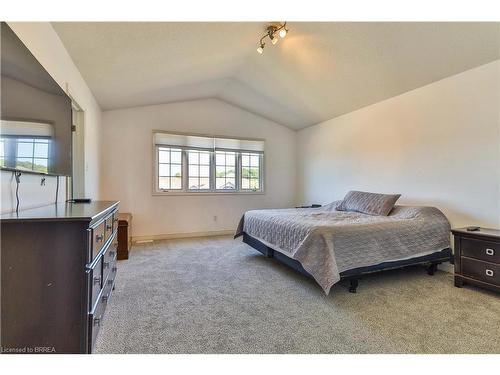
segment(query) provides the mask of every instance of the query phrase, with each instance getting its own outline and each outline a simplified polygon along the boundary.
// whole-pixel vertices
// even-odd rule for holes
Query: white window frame
[[[182,151],[183,156],[182,161],[186,160],[185,161],[185,168],[182,162],[182,166],[186,171],[186,179],[183,178],[183,182],[186,181],[185,189],[183,189],[183,192],[196,193],[211,192],[213,189],[213,163],[214,163],[212,150],[204,149],[188,148]],[[189,165],[190,167],[189,160],[189,151],[209,152],[209,189],[190,189],[189,184]],[[198,176],[198,179],[203,178]],[[197,165],[200,167],[200,164]],[[199,163],[199,156],[198,161]]]
[[[241,151],[238,155],[238,170],[241,174],[239,181],[240,185],[242,183],[243,175],[242,154],[247,154],[258,155],[259,157],[259,189],[257,191],[261,189],[262,188],[260,185],[264,183],[262,178],[263,174],[263,164],[264,154],[256,152],[248,151]],[[256,190],[249,189],[245,189],[241,186],[239,186],[239,189],[244,192],[250,191],[249,192],[255,191]]]
[[[153,155],[153,178],[152,195],[164,196],[187,195],[191,196],[196,195],[261,195],[265,194],[265,153],[261,152],[242,150],[229,150],[221,149],[218,151],[227,151],[236,153],[236,171],[235,175],[236,189],[216,189],[216,161],[215,150],[202,148],[190,147],[181,147],[173,145],[157,145],[154,141],[154,134],[159,133],[175,134],[219,138],[229,138],[227,137],[180,133],[174,133],[154,130],[153,133],[153,145],[152,149]],[[173,148],[182,150],[181,156],[182,164],[182,190],[159,190],[159,147]],[[193,150],[206,151],[210,152],[210,158],[211,162],[210,169],[210,189],[205,189],[201,190],[195,189],[189,189],[189,166],[188,151]],[[259,168],[260,182],[260,189],[256,190],[242,189],[241,186],[242,167],[241,162],[241,153],[249,153],[260,154],[260,164]],[[233,138],[238,140],[261,141],[265,141],[261,139]]]
[[[51,146],[50,138],[45,136],[2,136],[1,140],[3,144],[3,153],[2,157],[4,160],[2,167],[7,168],[13,168],[21,170],[43,174],[48,174],[51,166]],[[19,156],[18,148],[20,143],[31,144],[32,146],[31,156]],[[37,143],[47,144],[47,156],[45,157],[35,156],[35,147]],[[47,166],[47,171],[39,171],[34,169],[36,159],[41,160],[46,160]],[[23,168],[16,165],[22,159],[31,159],[31,168]],[[42,140],[47,142],[36,142]]]
[[[213,152],[213,161],[214,159],[213,172],[214,176],[213,181],[214,185],[213,187],[215,192],[220,192],[224,193],[229,192],[234,192],[232,193],[240,192],[239,167],[238,161],[240,153],[238,151],[230,150],[217,150]],[[217,151],[222,152],[230,152],[235,153],[235,166],[234,164],[235,172],[235,189],[217,189],[216,185],[216,171],[217,167],[216,160],[216,153]],[[225,163],[225,168],[227,168],[227,166]],[[224,178],[227,179],[227,177]]]
[[[169,173],[171,173],[172,157],[171,149],[177,150],[181,149],[181,189],[170,189],[167,191],[178,192],[184,191],[185,187],[185,181],[184,177],[185,173],[184,160],[184,150],[177,147],[165,146],[161,145],[156,147],[156,157],[155,168],[156,182],[155,184],[158,190],[158,191],[162,191],[158,188],[159,186],[159,178],[160,180],[159,171],[159,154],[160,148],[166,148],[170,149],[169,156],[169,165],[170,163]],[[169,176],[170,179],[175,176]],[[173,164],[178,165],[178,162]],[[170,183],[171,186],[171,180]]]

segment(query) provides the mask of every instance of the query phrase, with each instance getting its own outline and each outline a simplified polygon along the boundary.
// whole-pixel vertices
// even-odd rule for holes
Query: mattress
[[[319,208],[256,210],[248,211],[242,216],[235,237],[246,233],[279,252],[300,262],[306,271],[310,273],[328,295],[331,286],[340,280],[340,273],[347,270],[376,265],[384,262],[401,260],[433,253],[450,247],[450,225],[444,214],[435,207],[396,206],[388,216],[376,216],[353,212],[339,211],[335,209],[339,202],[335,202]]]

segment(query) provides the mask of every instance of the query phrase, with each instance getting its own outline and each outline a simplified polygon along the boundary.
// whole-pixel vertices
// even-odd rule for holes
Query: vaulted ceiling
[[[121,22],[79,23],[66,22],[52,24],[101,106],[105,110],[128,107],[206,98],[217,98],[294,129],[299,129],[352,111],[500,58],[500,23],[339,23],[289,22],[290,34],[272,47],[268,42],[263,55],[255,51],[268,23],[226,23],[222,22],[200,23],[127,23]]]

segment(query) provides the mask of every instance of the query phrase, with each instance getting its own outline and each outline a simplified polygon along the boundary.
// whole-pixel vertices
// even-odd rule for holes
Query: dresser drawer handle
[[[104,238],[104,235],[100,234],[102,235],[96,235],[96,241],[98,242],[102,242]]]
[[[492,256],[494,255],[494,249],[488,248],[486,250],[486,254]]]
[[[486,268],[485,273],[486,275],[490,277],[493,277],[494,275],[494,274],[493,270],[487,269]]]
[[[99,277],[94,277],[93,280],[93,284],[95,285],[99,285],[101,281],[101,278]]]

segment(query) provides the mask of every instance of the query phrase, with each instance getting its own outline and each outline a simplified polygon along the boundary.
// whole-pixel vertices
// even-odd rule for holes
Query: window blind
[[[154,137],[156,145],[170,146],[174,146],[182,148],[195,148],[214,149],[214,139],[206,137],[198,136],[187,135],[183,135],[164,133],[155,133]]]
[[[51,124],[34,122],[20,121],[16,121],[2,120],[1,123],[0,132],[2,136],[32,137],[52,137],[54,132],[53,126]]]
[[[154,141],[156,146],[172,146],[182,148],[195,148],[215,150],[242,151],[246,151],[259,153],[263,153],[265,144],[264,140],[254,140],[214,137],[210,137],[191,135],[184,135],[158,132],[154,134]]]
[[[239,139],[221,138],[214,138],[215,150],[223,150],[247,151],[260,153],[264,152],[264,141],[252,140]]]

